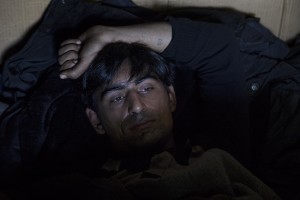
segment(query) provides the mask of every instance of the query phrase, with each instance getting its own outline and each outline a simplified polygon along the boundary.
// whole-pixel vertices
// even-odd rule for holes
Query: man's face
[[[114,148],[122,152],[151,149],[153,147],[161,147],[167,143],[172,137],[172,132],[173,124],[172,113],[175,109],[176,105],[176,99],[173,87],[171,86],[167,87],[159,80],[154,77],[134,77],[130,80],[130,63],[125,59],[110,84],[97,90],[96,94],[98,113],[99,119]]]

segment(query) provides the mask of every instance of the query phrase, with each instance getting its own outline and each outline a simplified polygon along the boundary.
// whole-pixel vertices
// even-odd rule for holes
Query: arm
[[[171,24],[173,31],[172,41],[166,49],[162,52],[162,56],[174,62],[179,67],[193,69],[195,72],[201,96],[205,97],[206,101],[213,102],[226,106],[230,103],[233,103],[238,107],[245,102],[246,95],[244,69],[242,65],[240,52],[238,44],[232,31],[224,25],[193,21],[184,19],[176,19],[170,18],[169,23]]]
[[[158,22],[156,23],[151,23],[118,27],[95,26],[84,33],[77,39],[71,39],[63,42],[59,51],[59,62],[61,65],[62,74],[61,72],[61,78],[78,78],[86,70],[93,59],[102,48],[107,44],[112,42],[121,41],[130,43],[137,42],[144,44],[156,51],[160,52],[164,51],[169,44],[171,40],[172,36],[172,32],[170,24],[163,22]]]
[[[192,21],[185,19],[178,19],[170,18],[169,21],[173,31],[171,44],[161,53],[164,57],[174,61],[177,67],[193,69],[195,72],[201,103],[199,103],[200,109],[195,116],[196,120],[196,133],[194,141],[198,141],[203,142],[203,138],[212,138],[212,146],[221,148],[227,150],[245,164],[250,158],[249,152],[250,140],[248,132],[248,103],[246,91],[246,85],[239,47],[233,32],[226,25]],[[201,130],[201,134],[198,133],[201,126]]]

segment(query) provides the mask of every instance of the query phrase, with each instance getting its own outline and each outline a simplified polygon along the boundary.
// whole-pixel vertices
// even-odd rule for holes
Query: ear
[[[86,114],[90,122],[95,130],[98,134],[103,135],[105,134],[105,130],[104,130],[98,117],[95,111],[89,108],[86,108]]]
[[[173,85],[169,85],[171,86],[168,86],[168,92],[169,98],[170,108],[172,112],[174,112],[176,108],[177,103],[175,91]]]

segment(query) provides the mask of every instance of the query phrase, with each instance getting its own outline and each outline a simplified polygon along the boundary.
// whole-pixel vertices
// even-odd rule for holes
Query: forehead
[[[160,82],[161,82],[158,77],[154,72],[150,72],[148,68],[149,67],[141,66],[137,66],[143,69],[139,72],[133,72],[131,63],[129,59],[125,59],[121,64],[119,68],[113,76],[109,83],[105,84],[102,88],[110,87],[112,85],[125,83],[134,82],[141,79],[150,78],[150,77]]]
[[[111,82],[107,85],[116,84],[114,83],[128,82],[131,78],[131,63],[129,59],[125,59],[121,64],[119,68],[116,72],[112,78]]]
[[[129,59],[125,59],[122,63],[119,68],[113,76],[110,82],[97,89],[98,96],[99,94],[102,100],[103,95],[107,93],[107,92],[119,90],[126,88],[130,85],[133,84],[138,84],[144,81],[144,80],[148,80],[150,79],[155,82],[162,84],[162,83],[156,75],[152,73],[148,74],[150,73],[146,69],[139,74],[133,76],[132,73],[131,69],[131,64]],[[139,66],[142,67],[144,66]]]

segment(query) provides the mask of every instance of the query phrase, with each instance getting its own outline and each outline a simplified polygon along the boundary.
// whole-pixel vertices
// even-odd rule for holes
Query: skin
[[[109,104],[106,98],[99,98],[98,108],[99,112],[89,109],[85,111],[96,131],[100,134],[107,134],[116,150],[125,154],[136,150],[149,149],[151,147],[164,146],[162,149],[172,145],[172,113],[175,109],[176,105],[176,99],[173,86],[166,87],[160,80],[150,80],[155,86],[155,90],[151,91],[144,91],[139,89],[140,84],[136,84],[133,79],[131,84],[129,84],[128,73],[130,67],[130,63],[124,62],[124,68],[118,72],[112,84],[124,84],[127,86],[123,91],[126,97],[122,106],[115,107]],[[155,23],[148,23],[135,25],[116,27],[110,27],[98,25],[91,28],[86,31],[77,38],[67,40],[62,43],[58,53],[59,57],[58,61],[61,66],[61,71],[60,78],[65,79],[75,79],[82,75],[86,70],[99,51],[107,44],[118,41],[129,42],[139,42],[158,52],[164,51],[172,40],[172,30],[171,25],[165,22],[157,22]],[[140,111],[138,109],[138,104],[142,105]],[[133,114],[135,109],[137,114]],[[134,118],[133,116],[139,116]]]
[[[98,25],[91,28],[86,31],[77,38],[64,41],[61,45],[58,53],[59,57],[58,61],[61,66],[61,71],[60,78],[65,79],[69,78],[72,79],[76,79],[85,72],[90,64],[97,54],[106,44],[119,41],[128,43],[137,42],[145,45],[157,52],[163,52],[167,47],[171,41],[172,37],[172,29],[171,25],[165,22],[159,22],[155,23],[149,23],[117,27],[111,27]]]
[[[173,86],[166,86],[161,81],[154,77],[135,77],[130,80],[130,62],[125,60],[118,71],[110,84],[99,88],[96,92],[97,106],[98,111],[94,111],[88,108],[86,112],[95,130],[100,134],[104,134],[104,129],[114,148],[118,153],[128,155],[136,152],[140,153],[165,149],[173,146],[173,136],[172,132],[173,124],[172,114],[175,110],[176,106],[176,98]]]

